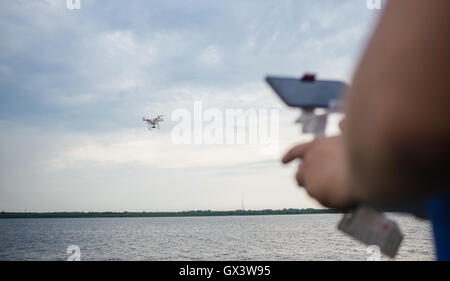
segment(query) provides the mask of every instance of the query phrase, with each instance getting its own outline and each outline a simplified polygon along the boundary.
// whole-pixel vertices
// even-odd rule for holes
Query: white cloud
[[[212,45],[207,47],[206,47],[199,56],[198,58],[199,62],[207,66],[214,66],[222,63],[223,52],[219,47]]]

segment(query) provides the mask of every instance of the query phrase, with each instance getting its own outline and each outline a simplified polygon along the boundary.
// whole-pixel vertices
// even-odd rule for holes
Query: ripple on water
[[[313,215],[220,217],[150,218],[36,219],[16,219],[0,220],[0,260],[67,260],[66,248],[70,245],[79,245],[83,260],[367,260],[366,247],[341,233],[335,227],[341,216],[337,214],[317,214]],[[430,226],[428,222],[419,220],[409,216],[388,214],[399,223],[405,236],[396,260],[434,260],[434,251]]]

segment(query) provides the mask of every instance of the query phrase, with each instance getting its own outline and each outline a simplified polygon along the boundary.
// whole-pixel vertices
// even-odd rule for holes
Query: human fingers
[[[282,160],[282,163],[286,164],[298,158],[303,158],[306,152],[309,148],[311,146],[312,142],[308,142],[308,143],[301,144],[294,147],[287,152],[284,156]]]
[[[302,166],[303,165],[300,165],[297,171],[296,176],[296,180],[299,186],[300,186],[304,187],[305,185],[304,170]]]

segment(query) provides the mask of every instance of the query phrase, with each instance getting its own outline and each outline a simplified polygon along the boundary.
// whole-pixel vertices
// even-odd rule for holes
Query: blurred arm
[[[346,121],[344,131],[346,149],[349,159],[349,176],[352,188],[356,196],[364,201],[384,203],[394,202],[426,196],[441,189],[450,189],[450,0],[390,0],[387,5],[357,69],[352,86],[347,96]]]

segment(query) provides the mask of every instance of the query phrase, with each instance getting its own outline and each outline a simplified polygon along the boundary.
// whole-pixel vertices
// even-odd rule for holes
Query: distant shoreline
[[[189,217],[212,216],[245,216],[268,215],[287,215],[310,214],[318,214],[341,213],[341,211],[332,209],[290,209],[274,210],[270,209],[264,210],[245,210],[223,211],[200,210],[192,211],[170,212],[45,212],[41,213],[27,212],[0,212],[0,219],[27,218],[109,218],[132,217]]]

